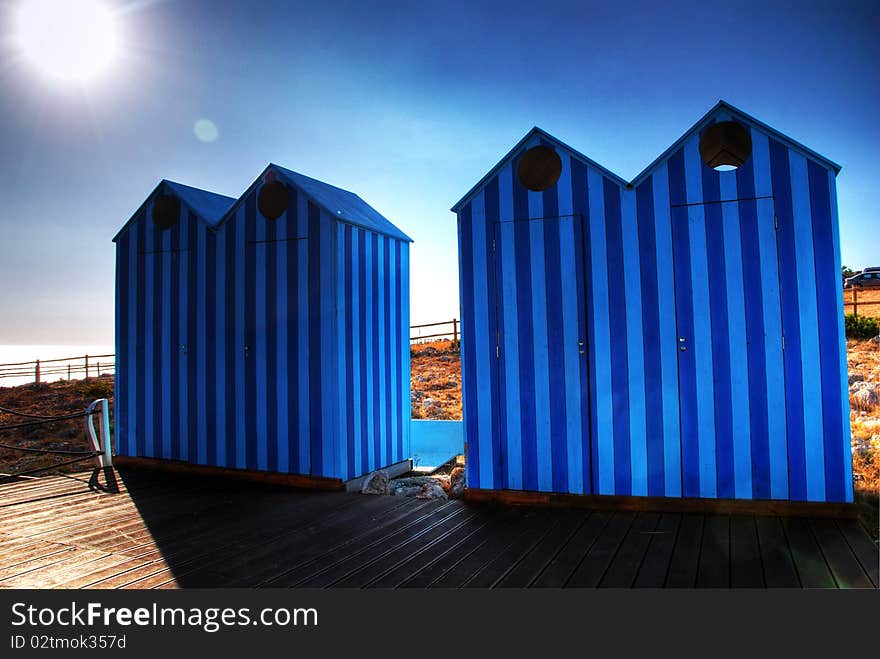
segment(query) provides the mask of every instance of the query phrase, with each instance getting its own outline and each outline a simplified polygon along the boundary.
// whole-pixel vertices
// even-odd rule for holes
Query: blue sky
[[[721,97],[844,166],[838,180],[843,260],[852,266],[880,265],[880,242],[873,196],[880,125],[877,120],[880,7],[876,3],[658,2],[502,2],[246,2],[106,0],[118,9],[124,37],[121,59],[108,75],[80,89],[46,81],[14,57],[9,44],[10,16],[18,0],[0,5],[0,199],[0,282],[0,343],[112,343],[114,252],[110,239],[162,177],[237,197],[270,160],[358,193],[412,237],[412,321],[438,321],[458,314],[456,224],[448,209],[533,125],[538,125],[625,178],[633,178]],[[202,117],[215,122],[220,136],[212,143],[198,141],[192,127]]]

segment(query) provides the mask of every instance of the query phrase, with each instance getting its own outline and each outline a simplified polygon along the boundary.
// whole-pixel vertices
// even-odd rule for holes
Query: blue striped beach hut
[[[348,480],[409,458],[409,238],[357,195],[271,163],[238,200],[163,180],[114,239],[117,251],[116,320],[116,450],[119,455],[184,461],[194,465]]]
[[[840,167],[722,100],[630,183],[538,128],[531,130],[452,210],[457,213],[460,257],[464,413],[468,488],[553,493],[718,499],[852,502],[851,458],[835,177]]]

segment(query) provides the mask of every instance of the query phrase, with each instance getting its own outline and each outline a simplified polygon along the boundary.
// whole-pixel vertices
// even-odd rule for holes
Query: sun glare
[[[114,14],[107,5],[99,0],[23,0],[18,9],[16,27],[16,42],[21,53],[30,64],[45,76],[68,83],[84,83],[98,77],[109,69],[117,57],[119,49],[118,25]]]

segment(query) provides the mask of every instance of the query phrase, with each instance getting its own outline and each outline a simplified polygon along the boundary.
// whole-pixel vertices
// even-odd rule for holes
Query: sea
[[[63,358],[78,358],[68,363],[74,366],[83,366],[85,355],[95,356],[113,354],[115,348],[111,345],[0,345],[0,387],[9,387],[36,381],[32,364],[24,366],[7,366],[12,363],[32,362],[38,359],[42,361]],[[45,364],[41,369],[41,381],[49,381],[67,378],[66,363],[54,364]],[[112,358],[104,357],[96,359],[90,358],[90,375],[97,375],[98,363],[102,363],[102,372],[106,372],[108,365],[112,363]],[[28,369],[29,375],[8,375]],[[74,371],[72,378],[82,378],[84,373]],[[61,372],[52,373],[50,369]]]

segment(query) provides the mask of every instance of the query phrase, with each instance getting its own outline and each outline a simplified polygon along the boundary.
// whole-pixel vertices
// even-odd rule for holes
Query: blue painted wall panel
[[[833,170],[812,155],[723,108],[689,134],[632,187],[540,131],[525,140],[458,206],[463,337],[463,387],[469,487],[602,494],[847,501],[852,497],[839,269],[840,263]],[[715,171],[701,162],[698,131],[713,121],[733,119],[748,124],[754,152],[736,171]],[[522,152],[540,142],[554,146],[563,162],[558,184],[541,193],[528,192],[515,176]],[[568,343],[575,334],[586,338],[581,372]],[[488,253],[499,259],[492,269],[475,260]],[[567,249],[580,238],[583,254]],[[501,475],[486,460],[503,465]]]
[[[266,220],[256,207],[257,187],[246,194],[229,220],[211,228],[181,203],[181,217],[175,226],[162,232],[151,223],[152,200],[117,239],[117,420],[117,450],[120,454],[185,460],[192,463],[351,479],[368,471],[409,457],[408,243],[341,222],[292,188],[288,210],[277,220]],[[369,350],[361,350],[361,338],[370,340]],[[370,386],[359,387],[362,373]]]

